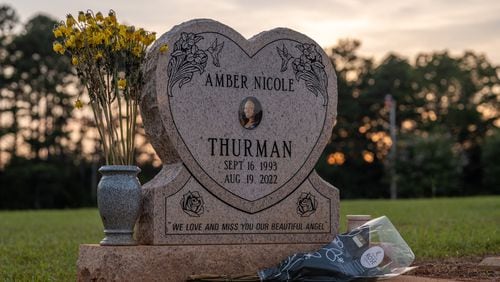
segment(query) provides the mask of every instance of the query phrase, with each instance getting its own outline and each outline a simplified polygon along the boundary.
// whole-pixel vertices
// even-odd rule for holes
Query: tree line
[[[399,197],[453,196],[500,193],[500,165],[495,161],[500,155],[499,111],[500,93],[499,77],[500,68],[488,61],[484,55],[469,51],[455,57],[445,51],[419,54],[413,62],[394,53],[389,53],[380,63],[358,54],[360,42],[355,40],[342,40],[327,52],[337,72],[339,93],[338,118],[330,141],[316,167],[322,177],[340,189],[342,198],[389,198],[389,168],[394,168]],[[8,6],[0,6],[0,209],[37,208],[63,208],[95,205],[95,186],[98,180],[97,169],[103,161],[91,114],[74,109],[73,104],[82,89],[68,58],[55,54],[52,50],[54,19],[43,15],[34,16],[26,24],[21,24],[15,10]],[[154,155],[144,145],[135,153],[142,170],[141,179],[142,183],[152,178],[159,169],[157,164],[153,164]],[[398,139],[394,143],[389,134],[388,108],[383,104],[387,93],[395,98]],[[395,159],[387,158],[392,145],[397,147]]]
[[[95,205],[95,189],[99,176],[96,170],[104,163],[91,112],[74,109],[74,102],[83,90],[68,57],[57,55],[51,48],[55,39],[52,30],[57,23],[55,19],[42,15],[36,15],[23,25],[19,21],[18,15],[11,6],[0,6],[0,201],[0,209],[37,208],[59,208],[89,206]],[[139,149],[136,154],[138,158],[150,161],[140,165],[144,172],[141,176],[143,182],[151,178],[158,169],[153,166],[151,152]]]
[[[413,62],[394,53],[390,53],[377,65],[372,59],[357,55],[361,42],[354,40],[344,40],[331,49],[331,59],[337,72],[339,94],[338,121],[331,140],[317,165],[318,170],[322,177],[340,188],[342,196],[348,198],[389,198],[390,167],[394,167],[398,196],[410,197],[456,196],[500,193],[500,165],[494,160],[500,156],[500,86],[499,82],[500,68],[489,61],[484,54],[478,54],[471,50],[456,57],[445,51],[418,54]],[[395,143],[389,134],[389,111],[384,99],[390,93],[396,104],[396,126],[398,137]],[[391,146],[395,146],[397,152],[393,160],[388,157]]]

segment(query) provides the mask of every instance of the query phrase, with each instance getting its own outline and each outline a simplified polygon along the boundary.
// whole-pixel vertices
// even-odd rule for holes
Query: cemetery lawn
[[[387,215],[411,247],[417,258],[417,266],[429,261],[437,263],[441,260],[468,260],[472,257],[481,257],[489,255],[500,255],[500,237],[498,231],[500,224],[500,196],[490,196],[486,197],[452,198],[405,200],[390,201],[386,200],[347,200],[341,202],[341,232],[345,232],[345,214],[370,214],[374,217]],[[98,243],[103,236],[100,218],[96,209],[81,209],[77,210],[11,211],[0,211],[0,281],[76,281],[76,264],[79,243]]]

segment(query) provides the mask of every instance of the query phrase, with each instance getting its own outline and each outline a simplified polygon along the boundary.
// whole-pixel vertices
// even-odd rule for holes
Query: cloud
[[[500,63],[500,43],[498,37],[500,33],[500,1],[494,0],[471,1],[463,0],[411,0],[403,1],[381,0],[376,1],[360,0],[345,1],[335,0],[292,0],[284,1],[262,0],[220,0],[216,1],[188,0],[169,1],[161,0],[130,2],[118,0],[99,0],[77,1],[55,0],[50,1],[26,0],[6,1],[18,10],[24,20],[39,10],[62,19],[66,13],[89,9],[96,11],[106,11],[112,8],[117,12],[120,19],[162,34],[175,25],[193,18],[212,18],[230,26],[248,38],[262,31],[278,27],[288,27],[308,35],[324,47],[333,46],[340,38],[356,38],[362,41],[362,54],[380,57],[391,51],[410,56],[418,52],[446,49],[458,51],[472,49],[486,53],[495,63]]]

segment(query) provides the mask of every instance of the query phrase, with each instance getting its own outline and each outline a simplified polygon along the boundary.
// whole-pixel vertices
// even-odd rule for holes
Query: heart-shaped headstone
[[[147,131],[156,150],[164,162],[177,161],[179,156],[194,177],[211,193],[229,205],[248,213],[255,213],[276,204],[296,189],[311,172],[328,141],[335,122],[337,102],[337,86],[335,73],[328,57],[314,41],[304,35],[288,29],[281,28],[261,33],[248,40],[229,27],[212,20],[195,20],[177,26],[157,40],[151,51],[145,68],[146,80],[142,109]]]

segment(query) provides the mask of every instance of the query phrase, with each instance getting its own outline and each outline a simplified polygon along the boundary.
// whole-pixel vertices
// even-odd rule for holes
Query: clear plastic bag
[[[388,278],[396,276],[411,270],[410,266],[415,257],[413,252],[387,217],[383,216],[366,223],[348,233],[337,235],[331,243],[314,252],[294,254],[283,261],[276,267],[262,270],[257,273],[262,281],[349,281],[361,278]]]

